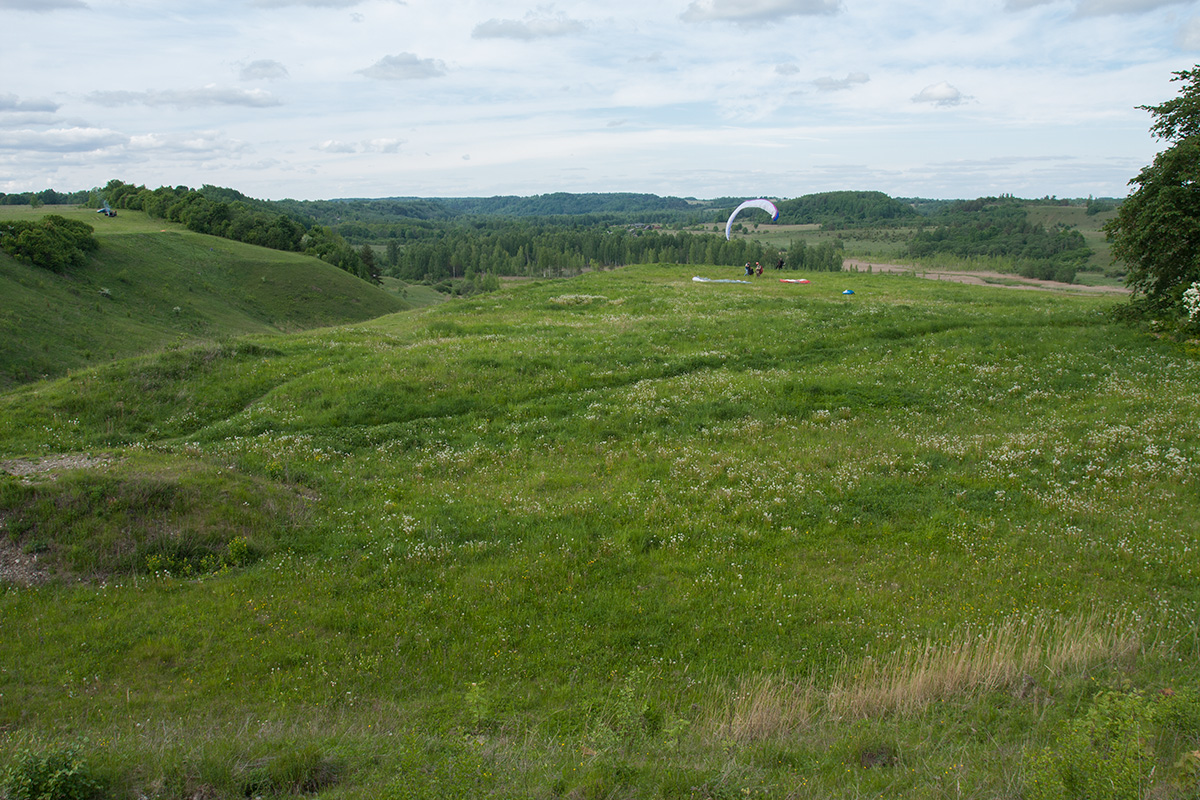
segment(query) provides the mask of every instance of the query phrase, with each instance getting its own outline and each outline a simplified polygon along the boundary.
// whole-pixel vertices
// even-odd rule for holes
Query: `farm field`
[[[72,752],[109,797],[285,796],[423,798],[1053,797],[1101,784],[1162,798],[1195,798],[1200,783],[1200,350],[1114,323],[1115,296],[1023,291],[865,272],[809,273],[810,283],[697,284],[691,277],[729,278],[729,268],[651,266],[505,284],[500,291],[331,328],[179,345],[5,390],[0,409],[0,766],[32,753]]]

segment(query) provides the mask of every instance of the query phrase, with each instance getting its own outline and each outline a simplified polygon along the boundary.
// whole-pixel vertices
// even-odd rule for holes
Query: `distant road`
[[[1017,275],[987,271],[928,269],[906,265],[889,264],[857,259],[845,259],[843,270],[886,272],[909,273],[917,276],[933,280],[943,280],[970,284],[996,286],[1019,289],[1050,291],[1067,291],[1116,294],[1129,294],[1129,289],[1117,286],[1092,286],[1029,278]]]

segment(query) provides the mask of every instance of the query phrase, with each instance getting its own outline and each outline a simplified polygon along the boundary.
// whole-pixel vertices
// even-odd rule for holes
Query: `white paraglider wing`
[[[776,206],[770,201],[766,199],[753,199],[741,203],[732,213],[728,219],[725,232],[727,240],[730,239],[734,219],[738,216],[740,212],[748,208],[757,208],[766,211],[771,214],[772,220],[777,220],[779,216],[779,212]]]

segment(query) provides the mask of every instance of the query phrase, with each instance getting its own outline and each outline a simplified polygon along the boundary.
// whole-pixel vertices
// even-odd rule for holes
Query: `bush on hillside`
[[[0,223],[0,248],[15,259],[57,272],[63,272],[72,267],[82,266],[88,254],[99,248],[92,225],[76,220],[70,220],[58,215],[48,215],[40,220],[19,220]]]
[[[21,751],[3,774],[2,788],[5,797],[15,800],[90,800],[101,795],[101,784],[93,775],[89,767],[74,747],[41,753]]]

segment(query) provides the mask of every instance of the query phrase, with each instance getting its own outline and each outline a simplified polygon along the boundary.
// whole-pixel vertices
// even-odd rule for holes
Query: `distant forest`
[[[468,291],[494,283],[481,278],[500,275],[556,276],[635,263],[740,265],[746,262],[781,263],[788,269],[841,269],[842,254],[837,240],[814,247],[797,240],[783,250],[740,236],[729,241],[706,228],[724,221],[741,200],[733,197],[704,200],[631,193],[556,193],[526,197],[454,198],[404,197],[310,201],[253,199],[234,189],[206,185],[196,189],[182,186],[153,189],[113,180],[101,188],[67,193],[52,190],[0,195],[0,203],[39,205],[73,204],[145,211],[150,216],[184,224],[191,230],[282,250],[308,253],[364,279],[378,283],[383,275],[437,284],[449,291]],[[1053,198],[1022,200],[1007,196],[958,201],[895,198],[874,191],[838,191],[778,201],[780,224],[818,225],[832,231],[872,227],[903,229],[909,237],[908,255],[915,258],[933,254],[1009,259],[1022,274],[1070,281],[1090,253],[1080,232],[1060,227],[1052,229],[1028,222],[1029,205],[1081,203]],[[1088,198],[1088,212],[1113,207]]]

